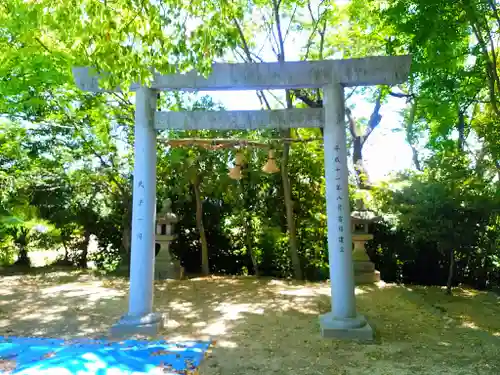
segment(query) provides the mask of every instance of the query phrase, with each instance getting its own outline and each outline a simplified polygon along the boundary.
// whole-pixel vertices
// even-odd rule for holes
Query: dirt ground
[[[318,315],[329,311],[329,289],[327,284],[315,283],[293,283],[268,279],[238,278],[201,278],[181,281],[156,282],[155,306],[158,311],[168,313],[167,327],[162,335],[170,339],[211,337],[218,340],[212,355],[203,365],[202,374],[275,375],[354,374],[500,374],[500,296],[466,289],[455,289],[455,296],[446,296],[441,288],[407,287],[382,284],[357,288],[358,311],[365,314],[378,333],[375,344],[362,344],[321,339],[319,332]],[[96,336],[105,335],[110,325],[126,312],[128,284],[126,279],[95,276],[82,273],[61,271],[35,275],[0,276],[0,335],[64,337]]]

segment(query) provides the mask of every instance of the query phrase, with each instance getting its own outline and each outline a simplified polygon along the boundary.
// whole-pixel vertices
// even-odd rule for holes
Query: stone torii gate
[[[129,333],[156,333],[163,323],[162,315],[153,312],[153,289],[155,249],[156,171],[156,131],[163,129],[193,130],[198,129],[231,130],[274,128],[324,128],[324,157],[326,188],[328,241],[331,288],[331,311],[319,317],[322,337],[371,340],[374,333],[365,318],[356,312],[351,234],[345,121],[344,86],[394,85],[404,82],[408,77],[411,61],[410,55],[389,57],[370,57],[355,59],[273,63],[214,64],[210,75],[206,79],[193,71],[186,74],[156,75],[150,87],[134,85],[130,89],[136,92],[135,105],[135,160],[134,171],[129,303],[128,313],[113,326],[112,332]],[[156,110],[156,91],[182,90],[188,91],[241,90],[297,89],[300,88],[323,88],[324,108],[235,111],[162,112]],[[98,77],[91,74],[90,68],[73,68],[74,78],[79,88],[86,91],[99,92]]]

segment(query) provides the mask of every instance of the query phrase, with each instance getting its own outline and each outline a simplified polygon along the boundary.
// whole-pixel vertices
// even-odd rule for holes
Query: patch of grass
[[[218,340],[211,359],[204,364],[202,371],[206,375],[227,374],[252,375],[335,374],[500,374],[500,299],[497,295],[466,289],[455,289],[455,296],[446,296],[441,288],[409,287],[382,284],[357,288],[358,310],[367,316],[377,332],[377,341],[371,345],[321,339],[319,332],[318,315],[329,311],[329,286],[325,283],[299,283],[247,277],[211,277],[155,283],[155,308],[168,314],[167,325],[161,335],[171,339],[194,338],[212,338]],[[61,337],[96,336],[105,335],[110,326],[127,310],[128,281],[124,278],[101,276],[89,273],[58,271],[46,274],[4,276],[0,280],[0,334]]]

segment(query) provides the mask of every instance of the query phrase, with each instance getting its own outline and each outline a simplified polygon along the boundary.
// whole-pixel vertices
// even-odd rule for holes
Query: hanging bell
[[[234,180],[239,180],[242,178],[241,167],[239,166],[233,166],[235,167],[231,168],[228,174],[229,177]]]
[[[235,167],[231,168],[228,174],[228,176],[232,179],[236,180],[240,180],[242,177],[241,166],[243,162],[243,156],[241,153],[237,153],[235,157]]]
[[[268,157],[268,159],[265,165],[263,166],[262,171],[269,174],[276,173],[280,171],[280,170],[276,163],[274,156],[274,152],[273,150],[269,150]]]

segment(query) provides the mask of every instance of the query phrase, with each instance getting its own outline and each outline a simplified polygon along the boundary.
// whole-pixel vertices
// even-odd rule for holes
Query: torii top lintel
[[[346,86],[394,85],[404,82],[408,78],[411,62],[411,55],[401,56],[377,56],[354,59],[331,60],[258,63],[215,63],[209,76],[205,78],[194,71],[183,74],[155,75],[151,88],[158,90],[209,91],[222,90],[256,90],[279,89],[318,88],[331,83],[339,83]],[[94,92],[102,91],[98,84],[98,76],[92,75],[90,67],[74,67],[73,73],[77,86],[82,90]],[[137,89],[138,85],[132,85],[131,90]]]

